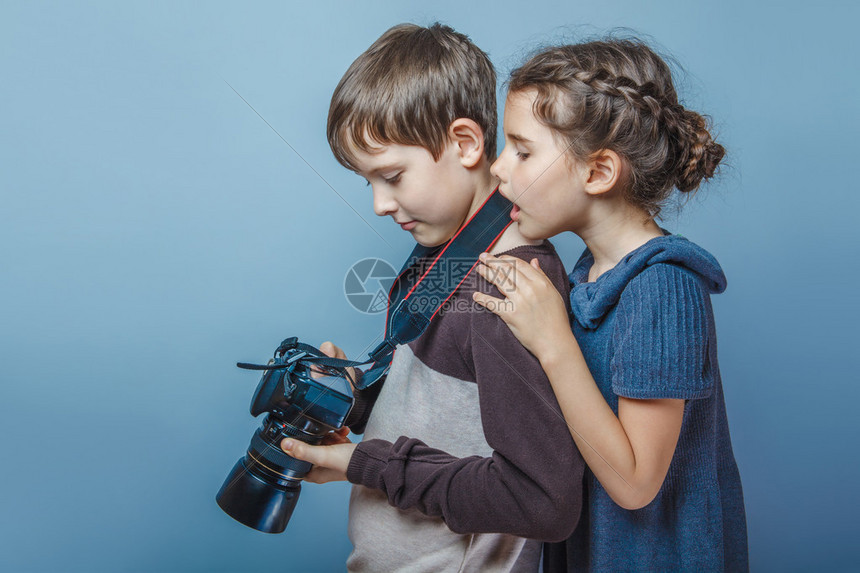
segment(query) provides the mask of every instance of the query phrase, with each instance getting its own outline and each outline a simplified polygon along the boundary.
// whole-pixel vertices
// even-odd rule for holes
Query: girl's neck
[[[629,253],[654,238],[663,236],[663,232],[651,216],[640,209],[628,205],[627,208],[613,209],[584,228],[577,231],[593,256],[594,262],[589,272],[588,282],[593,282],[601,275],[614,267]]]

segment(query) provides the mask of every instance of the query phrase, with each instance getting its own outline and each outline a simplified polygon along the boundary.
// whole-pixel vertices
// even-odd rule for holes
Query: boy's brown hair
[[[350,150],[353,146],[369,153],[372,144],[389,144],[416,145],[426,148],[437,161],[448,141],[448,128],[455,119],[468,118],[476,122],[483,130],[485,155],[490,162],[495,159],[497,122],[496,99],[496,75],[489,58],[466,36],[439,22],[426,28],[412,24],[400,24],[389,29],[352,63],[334,91],[328,115],[327,135],[330,146],[337,160],[348,169],[357,171]]]

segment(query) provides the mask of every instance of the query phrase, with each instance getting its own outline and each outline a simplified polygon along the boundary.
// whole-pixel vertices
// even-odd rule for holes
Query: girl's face
[[[507,96],[504,114],[505,147],[491,168],[491,172],[500,180],[500,193],[515,204],[510,217],[518,222],[520,233],[529,240],[549,238],[564,231],[580,229],[585,222],[588,197],[583,188],[583,165],[579,162],[572,160],[564,147],[560,145],[549,128],[539,122],[532,112],[532,106],[537,95],[535,89],[511,93]]]

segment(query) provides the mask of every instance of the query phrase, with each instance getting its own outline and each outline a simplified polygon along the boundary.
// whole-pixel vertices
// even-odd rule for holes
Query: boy
[[[346,565],[350,571],[538,571],[542,540],[566,540],[579,520],[584,463],[566,427],[548,381],[538,361],[522,347],[501,319],[471,301],[474,290],[497,295],[496,288],[472,272],[418,340],[397,347],[387,379],[358,394],[350,425],[359,434],[366,423],[364,440],[356,446],[337,433],[325,447],[285,439],[281,447],[293,456],[316,464],[306,479],[317,482],[347,479],[355,484],[350,501],[349,536],[355,547]],[[366,178],[373,191],[375,213],[391,217],[424,246],[443,245],[478,210],[497,185],[488,168],[495,156],[496,110],[496,75],[488,58],[467,37],[437,23],[429,28],[403,24],[389,30],[352,64],[333,93],[327,135],[334,154],[343,165]],[[524,240],[513,223],[490,250],[529,260],[535,256],[567,302],[568,284],[564,268],[550,243]],[[326,343],[328,353],[345,358],[339,348]]]

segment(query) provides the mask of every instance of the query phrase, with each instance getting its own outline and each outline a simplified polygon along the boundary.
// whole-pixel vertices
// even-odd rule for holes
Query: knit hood
[[[726,278],[718,262],[710,253],[680,235],[673,235],[664,230],[665,236],[654,238],[625,256],[615,267],[604,273],[594,282],[586,282],[589,270],[593,264],[593,256],[589,250],[585,250],[569,275],[571,286],[570,298],[572,314],[585,329],[596,329],[605,316],[617,303],[622,292],[630,281],[649,266],[661,263],[667,263],[682,267],[698,275],[702,284],[710,293],[717,294],[723,292],[726,287]]]

